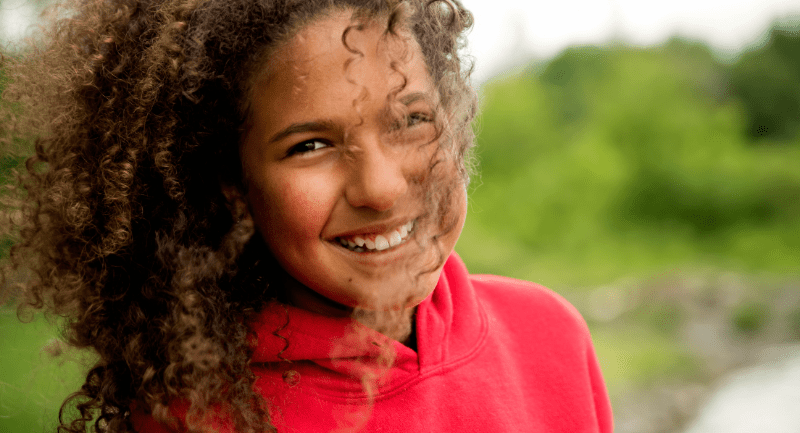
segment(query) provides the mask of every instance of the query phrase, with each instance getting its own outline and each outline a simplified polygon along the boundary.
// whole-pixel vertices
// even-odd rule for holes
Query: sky
[[[0,0],[0,40],[6,41],[10,40],[14,40],[22,36],[27,26],[36,19],[36,10],[35,3],[29,0]]]
[[[793,15],[800,16],[800,0],[462,0],[463,4],[474,13],[475,25],[469,37],[469,51],[476,59],[475,79],[479,82],[502,70],[533,58],[545,59],[553,56],[566,47],[577,44],[603,45],[616,41],[645,46],[661,43],[675,35],[706,42],[722,54],[732,54],[757,41],[775,19]]]
[[[462,0],[463,4],[475,14],[475,25],[469,37],[469,52],[476,60],[475,81],[479,83],[508,67],[517,65],[533,58],[545,59],[553,56],[566,47],[575,44],[589,44],[602,45],[617,41],[638,45],[653,45],[666,41],[670,36],[677,35],[708,43],[722,53],[734,53],[757,41],[774,19],[795,15],[800,16],[800,0]],[[0,40],[13,40],[19,37],[36,17],[35,0],[0,0]]]

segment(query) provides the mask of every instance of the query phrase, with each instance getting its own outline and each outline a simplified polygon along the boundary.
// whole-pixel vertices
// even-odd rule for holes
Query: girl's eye
[[[409,114],[403,119],[399,119],[392,125],[391,130],[396,131],[405,128],[412,128],[422,123],[432,122],[432,116],[426,113],[422,112],[415,112]],[[405,126],[401,125],[404,121]]]
[[[330,146],[330,145],[322,141],[316,139],[312,139],[300,143],[290,148],[288,152],[287,156],[291,156],[297,154],[303,154],[325,148]]]
[[[419,112],[409,114],[406,118],[406,123],[407,127],[412,127],[420,123],[431,122],[432,120],[431,116],[425,113]]]

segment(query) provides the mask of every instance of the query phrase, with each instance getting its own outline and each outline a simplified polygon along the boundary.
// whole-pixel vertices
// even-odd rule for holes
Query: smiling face
[[[336,12],[312,22],[274,53],[253,84],[249,125],[240,150],[247,190],[245,198],[250,216],[278,263],[299,285],[288,284],[289,298],[301,308],[324,312],[326,299],[345,306],[372,309],[393,309],[414,307],[435,288],[444,258],[452,251],[462,227],[465,211],[465,193],[456,163],[439,148],[435,124],[437,94],[427,71],[418,45],[410,38],[386,37],[377,23],[347,32],[347,48],[342,44],[342,35],[351,24],[350,12]],[[443,216],[429,191],[439,189],[452,190]],[[432,169],[433,160],[441,161]]]

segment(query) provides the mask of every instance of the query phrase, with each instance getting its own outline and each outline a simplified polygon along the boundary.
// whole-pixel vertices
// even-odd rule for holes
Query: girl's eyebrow
[[[430,98],[429,92],[423,92],[413,92],[398,98],[401,103],[405,105],[409,105],[419,100],[426,100]]]
[[[322,119],[313,121],[293,124],[275,134],[270,138],[269,143],[275,143],[291,135],[299,133],[328,131],[336,129],[336,123],[329,119]]]
[[[336,123],[330,119],[321,119],[308,122],[298,123],[293,124],[276,133],[269,139],[268,143],[276,143],[291,135],[299,133],[328,131],[337,129]],[[427,100],[430,96],[428,92],[419,91],[410,93],[398,98],[401,103],[407,106],[419,100]]]
[[[407,108],[411,105],[420,100],[427,101],[431,101],[431,96],[429,92],[421,91],[415,91],[396,98],[395,101],[399,102],[399,104],[404,106]],[[384,114],[390,119],[392,115],[392,111],[391,106],[392,98],[391,95],[387,101],[387,104],[384,110]]]

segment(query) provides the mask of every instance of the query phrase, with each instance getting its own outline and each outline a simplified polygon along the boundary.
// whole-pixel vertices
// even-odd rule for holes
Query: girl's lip
[[[389,221],[382,223],[371,224],[367,226],[360,227],[356,229],[340,233],[330,237],[327,240],[331,242],[338,243],[337,239],[344,238],[352,238],[357,236],[364,237],[373,237],[384,234],[393,230],[397,229],[411,222],[415,222],[417,218],[396,218]]]
[[[344,255],[348,260],[370,268],[386,266],[395,264],[402,260],[408,252],[407,249],[412,242],[411,238],[407,240],[399,245],[381,251],[357,252],[344,247],[337,241],[326,243],[332,248],[340,254]]]
[[[378,252],[397,247],[409,240],[414,228],[415,219],[403,225],[399,228],[391,229],[387,232],[377,235],[357,236],[346,238],[336,238],[336,241],[343,247],[359,253],[367,253]]]

